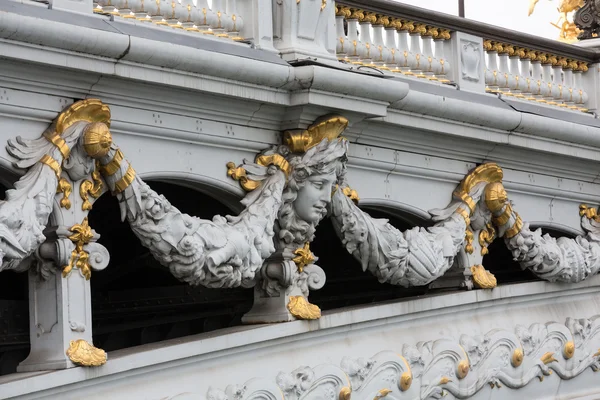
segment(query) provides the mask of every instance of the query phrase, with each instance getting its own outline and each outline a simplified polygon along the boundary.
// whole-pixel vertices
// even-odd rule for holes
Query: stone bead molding
[[[568,318],[564,324],[550,322],[545,324],[535,323],[528,327],[517,325],[513,331],[498,329],[493,330],[484,335],[462,335],[458,341],[447,338],[403,346],[401,352],[383,351],[370,358],[344,357],[339,365],[320,365],[313,368],[303,366],[289,373],[281,371],[274,380],[255,378],[241,385],[230,385],[224,390],[209,388],[205,397],[192,393],[183,393],[167,398],[174,400],[196,399],[217,400],[236,400],[281,399],[285,400],[322,399],[358,400],[383,399],[437,399],[449,393],[456,398],[464,399],[472,396],[489,384],[493,390],[502,390],[504,386],[513,389],[520,389],[536,379],[543,383],[544,378],[554,373],[562,380],[573,379],[590,367],[596,373],[600,368],[600,314],[589,319]]]
[[[183,393],[167,398],[174,400],[198,399],[215,400],[236,400],[281,399],[285,400],[322,399],[358,400],[375,399],[437,399],[449,393],[459,399],[470,398],[488,384],[493,389],[501,390],[505,386],[512,389],[522,388],[537,378],[541,382],[554,372],[560,379],[573,379],[590,367],[596,373],[600,368],[600,314],[589,319],[568,318],[564,324],[549,322],[545,324],[535,323],[528,327],[517,324],[514,331],[495,329],[484,335],[462,335],[458,341],[447,338],[403,346],[401,352],[383,351],[370,358],[344,357],[339,366],[327,364],[312,368],[304,366],[289,373],[281,371],[274,379],[254,378],[242,385],[230,385],[224,390],[209,388],[205,397],[192,393]]]

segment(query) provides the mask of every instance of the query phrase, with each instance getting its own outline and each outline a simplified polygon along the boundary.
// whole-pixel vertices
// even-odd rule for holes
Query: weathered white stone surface
[[[253,377],[273,382],[280,372],[289,373],[302,366],[315,367],[320,364],[341,365],[343,357],[370,358],[384,350],[402,354],[403,346],[447,338],[458,344],[463,334],[474,337],[496,329],[512,331],[519,325],[527,327],[534,323],[544,324],[554,321],[563,326],[568,318],[590,318],[600,311],[600,277],[595,277],[577,286],[536,282],[499,287],[491,291],[460,292],[419,299],[408,300],[373,306],[352,308],[326,313],[318,321],[298,321],[282,324],[245,326],[109,353],[109,363],[96,369],[75,368],[61,371],[9,375],[0,378],[3,396],[21,399],[83,398],[98,399],[105,398],[118,399],[141,398],[158,400],[185,393],[193,393],[192,399],[204,399],[209,387],[224,389],[231,384],[242,384]],[[514,392],[505,386],[492,389],[486,384],[474,398],[478,399],[523,397],[529,399],[570,398],[577,396],[598,396],[597,374],[589,368],[573,380],[561,380],[555,373],[544,375],[543,382],[536,378],[524,388]],[[559,347],[554,357],[563,360]],[[446,398],[455,398],[449,393]]]

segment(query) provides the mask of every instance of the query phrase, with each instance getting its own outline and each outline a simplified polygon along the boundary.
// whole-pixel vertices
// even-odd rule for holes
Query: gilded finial
[[[387,26],[389,23],[389,18],[383,15],[377,13],[375,22],[373,22],[373,25],[376,26],[383,26],[381,25]]]
[[[362,23],[369,23],[373,24],[376,22],[377,18],[374,12],[363,12],[363,17],[358,20]]]
[[[350,10],[350,15],[346,18],[348,19],[352,19],[352,20],[356,19],[361,20],[364,16],[362,9],[352,8]]]
[[[414,29],[410,32],[413,33],[417,33],[421,35],[421,36],[425,35],[426,31],[427,31],[426,26],[425,24],[421,23],[416,23],[418,24],[414,25]]]
[[[397,30],[407,31],[412,32],[414,29],[414,22],[410,21],[402,20],[402,23],[399,29]]]
[[[520,59],[524,59],[526,56],[526,49],[525,49],[522,47],[516,47],[515,50],[515,55],[519,57]]]
[[[336,16],[343,16],[344,18],[348,18],[350,17],[352,13],[349,7],[344,7],[346,6],[341,7],[337,7],[336,5]]]
[[[444,40],[449,40],[451,37],[450,30],[448,29],[441,29],[439,33],[439,38],[440,38]]]

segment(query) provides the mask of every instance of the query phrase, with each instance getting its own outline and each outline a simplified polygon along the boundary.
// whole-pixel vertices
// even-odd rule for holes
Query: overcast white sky
[[[465,0],[465,17],[506,28],[552,39],[558,38],[559,30],[550,24],[552,22],[556,23],[559,17],[557,9],[559,0],[539,0],[533,14],[528,17],[529,0]],[[398,2],[455,15],[458,15],[458,0],[395,0]]]

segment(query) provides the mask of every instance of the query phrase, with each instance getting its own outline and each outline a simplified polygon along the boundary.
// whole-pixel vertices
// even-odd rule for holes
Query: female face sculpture
[[[299,218],[309,223],[314,224],[318,223],[327,213],[327,207],[331,200],[332,191],[336,184],[338,179],[336,171],[331,171],[325,174],[316,174],[308,177],[298,192],[297,197],[293,203],[293,206]]]

